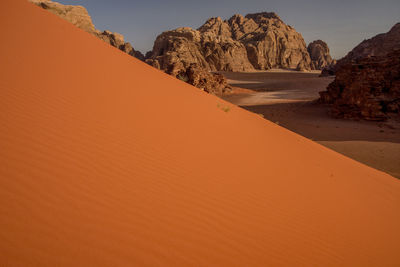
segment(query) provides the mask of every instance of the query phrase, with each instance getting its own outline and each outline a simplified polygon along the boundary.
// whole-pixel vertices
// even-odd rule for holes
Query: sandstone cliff
[[[240,15],[234,15],[228,20],[223,20],[219,17],[210,19],[197,30],[189,28],[181,28],[163,33],[156,38],[152,52],[147,55],[147,62],[152,65],[163,70],[173,73],[194,64],[209,71],[241,71],[264,70],[275,68],[309,70],[314,68],[303,38],[295,29],[285,23],[274,13],[265,13],[248,14],[244,17]]]
[[[342,59],[338,60],[336,65],[329,66],[322,70],[322,75],[334,75],[342,65],[345,65],[353,61],[363,58],[373,56],[384,56],[393,51],[400,48],[400,23],[395,24],[389,32],[380,34],[372,38],[365,40],[358,45],[344,57]]]
[[[324,41],[320,40],[316,40],[309,44],[307,48],[309,54],[311,59],[311,65],[312,69],[321,70],[326,67],[330,66],[335,63],[335,62],[330,55],[330,51],[328,46]]]
[[[90,16],[85,8],[81,6],[68,5],[64,5],[59,3],[48,0],[28,0],[31,2],[48,11],[57,15],[85,31],[99,38],[113,46],[130,55],[136,57],[141,60],[144,60],[144,56],[138,51],[135,51],[130,43],[124,41],[124,37],[120,34],[107,31],[102,32],[96,29],[94,25]]]
[[[320,93],[322,103],[331,104],[331,112],[334,116],[348,118],[361,118],[369,120],[385,120],[392,114],[400,114],[400,50],[395,50],[385,55],[366,57],[343,63],[337,71],[335,80],[328,87],[326,91]]]

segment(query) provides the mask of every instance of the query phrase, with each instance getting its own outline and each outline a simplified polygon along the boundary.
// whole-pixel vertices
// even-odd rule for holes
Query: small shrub
[[[189,80],[188,76],[183,74],[178,74],[177,77],[178,79],[184,82],[188,82]]]
[[[230,111],[230,107],[228,106],[224,106],[219,103],[217,105],[218,108],[225,112],[229,112]]]

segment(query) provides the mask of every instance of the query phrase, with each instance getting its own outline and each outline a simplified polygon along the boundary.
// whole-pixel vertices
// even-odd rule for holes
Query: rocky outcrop
[[[326,67],[330,66],[335,63],[335,62],[330,55],[330,51],[328,46],[324,41],[320,40],[316,40],[309,44],[307,48],[309,54],[311,59],[311,68],[317,70],[321,70]]]
[[[248,14],[244,17],[240,15],[234,15],[228,20],[223,20],[219,17],[210,19],[197,30],[189,28],[181,28],[163,33],[156,38],[152,52],[147,55],[147,62],[152,65],[165,71],[169,71],[177,66],[185,68],[193,64],[209,71],[241,71],[264,70],[274,68],[296,69],[308,70],[312,69],[311,60],[303,38],[295,29],[287,25],[274,13],[265,13]]]
[[[230,71],[240,71],[253,70],[254,68],[247,59],[245,47],[241,43],[223,35],[220,36],[210,31],[204,34],[200,31],[185,27],[163,33],[156,38],[152,52],[147,61],[150,64],[163,70],[169,70],[177,65],[186,68],[193,64],[195,64],[205,70],[212,71],[217,71],[221,70]]]
[[[380,34],[370,39],[365,40],[358,45],[350,52],[343,58],[337,61],[337,64],[329,66],[323,69],[322,75],[334,75],[342,66],[360,59],[373,56],[384,56],[391,52],[395,50],[400,49],[400,23],[395,24],[389,32]]]
[[[127,53],[132,56],[136,57],[141,60],[144,60],[144,56],[138,51],[135,51],[130,43],[124,41],[124,37],[120,34],[107,31],[102,32],[96,29],[94,25],[90,16],[85,8],[81,6],[65,5],[55,2],[48,0],[28,0],[31,2],[66,20],[81,29],[99,38],[122,51]]]
[[[272,68],[297,69],[299,65],[303,65],[306,70],[311,70],[311,60],[308,53],[304,39],[294,28],[286,24],[274,13],[265,13],[248,14],[244,18],[239,15],[233,16],[229,21],[232,26],[234,35],[241,42],[245,45],[248,55],[249,60],[256,69],[264,70]]]
[[[212,73],[204,69],[204,68],[194,63],[188,66],[184,66],[181,64],[176,64],[171,68],[165,71],[168,74],[192,85],[208,93],[216,95],[221,96],[227,93],[231,92],[232,88],[228,84],[227,79],[221,74],[216,73]]]
[[[185,70],[180,72],[176,77],[206,92],[216,95],[221,96],[227,93],[231,92],[232,88],[228,85],[227,80],[222,74],[215,73],[211,73],[201,68],[194,64],[193,64]]]
[[[335,80],[328,87],[326,91],[320,93],[320,100],[324,103],[331,104],[331,112],[335,117],[352,118],[360,118],[370,120],[385,120],[392,114],[400,114],[400,50],[395,50],[387,55],[372,56],[354,60],[346,63],[342,63],[341,67],[337,70]]]
[[[111,45],[130,55],[135,57],[143,61],[145,60],[145,59],[144,55],[140,52],[135,50],[129,42],[125,42],[124,40],[124,36],[120,34],[111,32],[106,30],[102,32],[96,31],[94,35]]]

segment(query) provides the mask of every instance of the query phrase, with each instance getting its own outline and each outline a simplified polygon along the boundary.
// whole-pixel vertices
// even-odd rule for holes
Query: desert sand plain
[[[269,121],[182,82],[116,49],[50,13],[23,0],[11,0],[3,8],[0,23],[4,25],[0,45],[0,266],[399,266],[398,241],[400,237],[400,182],[392,176],[357,162]]]
[[[384,171],[400,179],[400,118],[395,117],[385,122],[377,122],[361,120],[347,120],[333,117],[328,114],[328,107],[317,102],[319,96],[318,92],[323,91],[334,77],[320,77],[318,72],[311,73],[307,72],[302,73],[279,70],[274,70],[266,72],[240,73],[224,73],[230,84],[234,87],[233,94],[224,97],[225,100],[258,114],[275,123],[351,158],[377,169]]]

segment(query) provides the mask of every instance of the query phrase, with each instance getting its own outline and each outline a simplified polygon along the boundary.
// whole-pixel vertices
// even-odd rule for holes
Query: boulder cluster
[[[232,88],[228,85],[227,80],[222,74],[216,73],[212,73],[203,69],[195,64],[193,64],[175,75],[174,76],[181,80],[190,84],[208,93],[216,95],[221,96],[230,92]]]
[[[331,68],[332,73],[336,75],[335,80],[328,86],[327,91],[320,92],[320,99],[322,103],[326,103],[331,105],[330,112],[337,117],[356,119],[377,120],[385,120],[396,114],[400,114],[400,23],[397,23],[389,32],[364,41],[350,52],[347,56],[340,60],[333,69]]]

